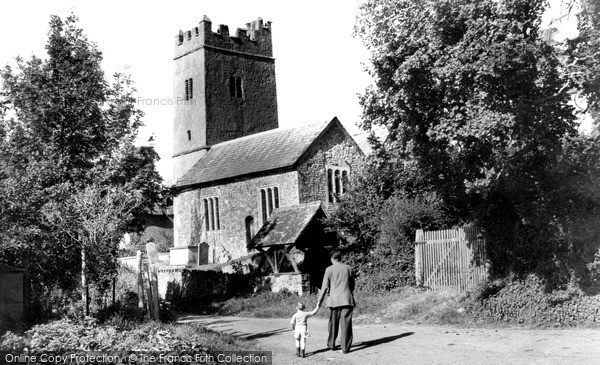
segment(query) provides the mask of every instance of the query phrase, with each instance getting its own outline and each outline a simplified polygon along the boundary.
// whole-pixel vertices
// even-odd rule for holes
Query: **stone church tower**
[[[247,24],[245,29],[238,29],[231,36],[227,26],[220,24],[217,33],[213,33],[211,22],[205,15],[199,26],[185,32],[181,31],[175,38],[174,73],[174,148],[173,153],[174,179],[178,180],[203,156],[212,145],[267,130],[278,128],[275,70],[274,59],[272,53],[271,24],[260,19]]]

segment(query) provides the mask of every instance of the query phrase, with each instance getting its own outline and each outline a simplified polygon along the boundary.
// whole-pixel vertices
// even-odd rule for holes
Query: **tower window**
[[[348,180],[349,172],[348,168],[336,167],[327,167],[326,171],[327,179],[327,190],[328,202],[333,203],[338,202],[340,197],[348,190]]]
[[[187,134],[188,141],[191,141],[191,131],[189,130],[188,129]]]
[[[191,78],[185,80],[185,100],[189,100],[193,98],[193,79]]]
[[[231,76],[229,80],[229,86],[230,96],[233,97],[238,98],[242,98],[244,97],[243,92],[243,82],[241,77],[235,77]]]
[[[204,211],[204,222],[205,230],[208,231],[220,230],[220,222],[219,199],[216,197],[212,197],[203,199]]]
[[[266,188],[260,189],[260,210],[263,221],[263,223],[267,221],[271,214],[273,210],[279,208],[279,201],[280,203],[279,194],[279,190],[276,186],[271,188]]]

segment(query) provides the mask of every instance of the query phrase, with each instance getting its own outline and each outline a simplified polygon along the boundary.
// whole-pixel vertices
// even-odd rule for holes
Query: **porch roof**
[[[272,213],[268,220],[260,229],[250,242],[249,247],[254,248],[295,244],[307,227],[314,219],[318,219],[326,216],[321,207],[321,203],[317,201],[310,203],[279,208]]]

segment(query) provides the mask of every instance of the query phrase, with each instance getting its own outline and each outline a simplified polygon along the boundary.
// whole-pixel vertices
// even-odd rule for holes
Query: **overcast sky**
[[[272,22],[274,55],[275,59],[280,127],[284,127],[319,122],[337,116],[352,133],[357,131],[355,126],[361,116],[357,95],[367,86],[369,79],[362,65],[368,58],[359,40],[352,36],[359,0],[307,0],[296,2],[278,0],[228,1],[201,0],[172,2],[126,1],[90,1],[58,0],[54,1],[18,1],[2,2],[0,6],[0,66],[13,63],[16,56],[27,58],[34,54],[44,59],[50,15],[55,14],[65,18],[71,11],[80,18],[80,25],[89,39],[97,44],[104,55],[103,68],[108,75],[121,70],[132,74],[141,99],[167,99],[172,97],[172,83],[174,38],[178,31],[192,29],[206,15],[212,20],[214,32],[219,24],[227,24],[232,32],[259,17]],[[145,113],[145,126],[140,136],[143,141],[154,135],[156,149],[160,156],[159,171],[168,181],[171,177],[172,131],[172,106],[150,105],[144,101],[139,106]],[[566,21],[561,26],[563,36],[572,34],[573,29]],[[562,0],[551,0],[556,9]]]

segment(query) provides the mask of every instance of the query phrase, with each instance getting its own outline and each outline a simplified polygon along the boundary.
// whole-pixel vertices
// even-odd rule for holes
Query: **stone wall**
[[[160,268],[158,271],[158,286],[159,296],[172,304],[175,310],[198,310],[203,306],[217,300],[225,300],[232,297],[249,294],[254,291],[254,278],[250,275],[235,272],[233,273],[226,273],[221,271],[207,270],[201,270],[189,268]]]
[[[325,133],[311,148],[309,152],[306,156],[300,163],[298,167],[299,177],[299,188],[300,202],[305,203],[315,201],[321,201],[325,211],[330,210],[334,205],[328,201],[326,166],[334,166],[348,168],[351,175],[353,168],[363,156],[358,146],[342,128],[338,123],[333,123]]]
[[[208,263],[220,263],[248,255],[245,224],[246,218],[250,216],[254,218],[256,233],[262,224],[260,213],[260,188],[278,186],[280,207],[299,204],[298,185],[298,173],[294,171],[286,171],[245,179],[236,180],[220,185],[208,186],[180,193],[174,200],[175,240],[175,247],[197,246],[201,241],[209,244]],[[219,201],[220,230],[205,232],[202,226],[203,208],[202,199],[206,197],[217,197]]]
[[[304,274],[286,273],[284,274],[271,275],[267,278],[269,278],[272,293],[273,292],[280,292],[284,290],[287,290],[293,293],[297,293],[298,295],[302,295],[309,292],[309,274]]]

